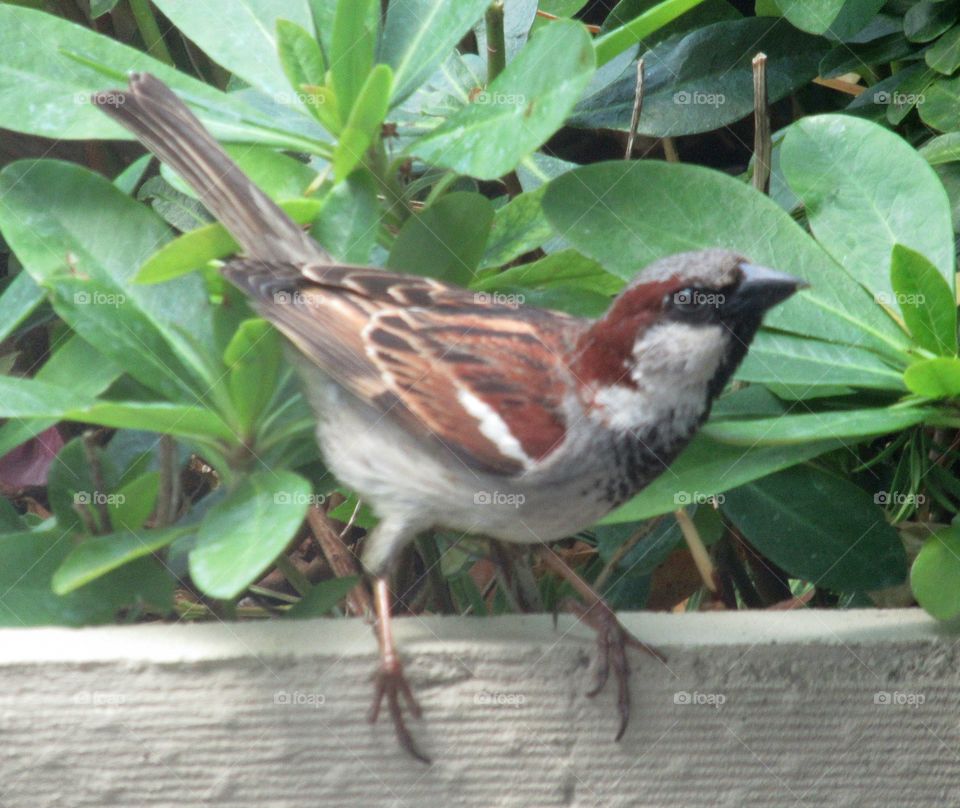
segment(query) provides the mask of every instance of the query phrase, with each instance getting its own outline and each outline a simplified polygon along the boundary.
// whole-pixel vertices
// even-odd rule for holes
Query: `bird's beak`
[[[736,290],[736,296],[740,304],[762,311],[770,308],[787,299],[798,290],[810,287],[807,282],[797,277],[761,266],[742,262],[740,266],[742,273],[742,279]]]

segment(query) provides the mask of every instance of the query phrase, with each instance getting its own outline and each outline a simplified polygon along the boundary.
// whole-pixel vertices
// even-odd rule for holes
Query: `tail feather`
[[[135,135],[163,162],[176,171],[195,191],[209,210],[230,232],[249,257],[294,262],[331,260],[328,254],[255,185],[249,180],[186,106],[164,83],[147,73],[133,73],[130,78],[128,90],[114,90],[94,94],[92,102]]]

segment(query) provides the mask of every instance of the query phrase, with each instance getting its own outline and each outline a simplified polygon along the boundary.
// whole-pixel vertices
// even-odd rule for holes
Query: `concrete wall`
[[[435,762],[425,767],[398,750],[389,722],[366,724],[375,645],[368,627],[355,620],[0,631],[0,806],[413,806],[475,805],[480,806],[923,806],[960,804],[960,656],[956,639],[916,611],[815,612],[688,615],[634,614],[623,617],[629,628],[670,654],[666,664],[635,655],[633,683],[634,717],[623,741],[615,743],[614,689],[586,699],[593,649],[592,633],[562,617],[556,632],[549,617],[398,620],[398,637],[426,717],[411,728]]]

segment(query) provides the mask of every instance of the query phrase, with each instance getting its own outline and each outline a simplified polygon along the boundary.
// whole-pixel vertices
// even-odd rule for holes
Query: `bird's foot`
[[[630,713],[630,689],[629,684],[630,668],[626,650],[628,646],[645,652],[664,663],[667,658],[655,648],[642,642],[625,629],[612,610],[602,599],[588,606],[571,599],[569,606],[578,619],[590,626],[597,632],[598,656],[594,684],[587,695],[592,698],[601,691],[607,682],[612,668],[618,684],[618,708],[621,721],[615,740],[619,741],[625,733]]]
[[[368,716],[370,723],[376,722],[385,699],[393,723],[398,742],[405,751],[423,763],[430,764],[431,759],[419,749],[405,723],[403,702],[407,703],[406,708],[415,719],[421,719],[422,711],[404,674],[402,664],[395,656],[392,660],[383,660],[374,677],[374,697],[372,706]]]

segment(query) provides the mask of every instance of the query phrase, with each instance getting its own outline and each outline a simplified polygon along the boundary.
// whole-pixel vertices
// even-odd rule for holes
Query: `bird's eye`
[[[668,304],[671,311],[686,320],[704,321],[709,319],[716,314],[723,302],[723,295],[713,290],[695,287],[686,287],[669,295]]]

